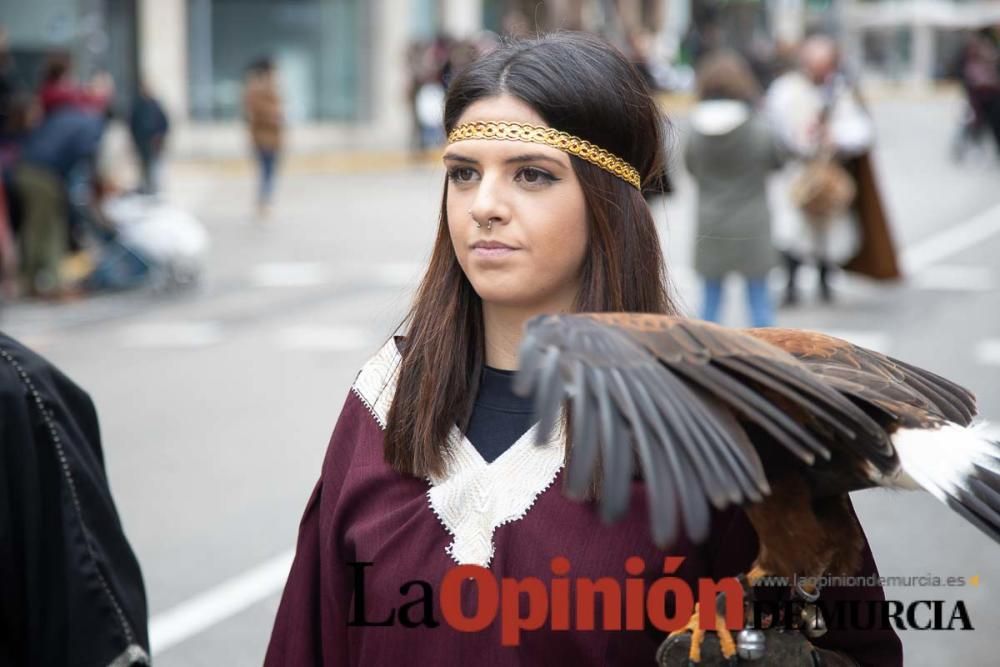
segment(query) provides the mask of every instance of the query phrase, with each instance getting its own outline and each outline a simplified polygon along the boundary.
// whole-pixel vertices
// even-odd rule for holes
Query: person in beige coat
[[[248,71],[244,96],[244,111],[260,174],[257,202],[258,213],[262,218],[269,213],[273,192],[277,162],[282,147],[284,130],[284,114],[275,65],[271,59],[265,58],[251,65]]]

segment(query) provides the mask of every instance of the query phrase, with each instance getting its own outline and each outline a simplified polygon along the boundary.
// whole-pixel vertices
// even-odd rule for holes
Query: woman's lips
[[[506,256],[516,252],[516,249],[504,246],[495,246],[491,247],[481,246],[472,248],[472,254],[475,256],[485,258],[497,258]]]

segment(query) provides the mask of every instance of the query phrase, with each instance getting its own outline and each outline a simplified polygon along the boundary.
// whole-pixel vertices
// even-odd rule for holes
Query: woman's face
[[[460,265],[483,303],[551,312],[571,310],[576,299],[588,238],[587,213],[583,192],[567,154],[549,146],[518,141],[475,139],[456,142],[447,147],[443,160],[448,171],[447,216],[451,239]],[[462,115],[457,124],[479,121],[511,121],[546,126],[541,117],[525,103],[507,95],[476,101]]]

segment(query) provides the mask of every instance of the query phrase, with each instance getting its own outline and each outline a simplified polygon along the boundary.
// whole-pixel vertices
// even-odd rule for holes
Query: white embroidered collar
[[[507,450],[491,463],[487,463],[456,425],[452,428],[447,443],[451,456],[446,473],[440,477],[430,477],[427,495],[430,507],[454,541],[445,550],[457,563],[488,566],[494,554],[493,534],[498,527],[523,518],[537,499],[554,481],[564,462],[565,417],[545,444],[535,445],[534,440],[538,424],[534,425]],[[384,429],[397,382],[401,358],[394,339],[390,339],[377,354],[364,365],[352,388]]]

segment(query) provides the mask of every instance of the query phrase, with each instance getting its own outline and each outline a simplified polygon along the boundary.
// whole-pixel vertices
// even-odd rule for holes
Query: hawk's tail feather
[[[900,459],[902,472],[892,485],[910,489],[915,485],[926,490],[1000,544],[1000,444],[985,423],[967,427],[952,423],[946,423],[938,427],[923,429],[901,429],[892,434],[892,440]]]

